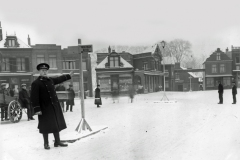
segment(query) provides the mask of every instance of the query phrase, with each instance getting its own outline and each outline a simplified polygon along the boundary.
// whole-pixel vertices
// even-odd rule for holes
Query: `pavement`
[[[39,160],[47,160],[51,159],[66,160],[70,159],[95,160],[103,160],[107,159],[112,160],[240,160],[240,104],[232,105],[231,90],[225,90],[224,95],[224,104],[218,104],[218,95],[216,90],[214,91],[182,92],[166,92],[168,98],[177,103],[154,103],[160,101],[163,95],[163,92],[144,94],[135,96],[134,102],[130,103],[128,97],[120,97],[118,102],[114,103],[110,97],[106,97],[102,98],[103,105],[98,109],[94,104],[94,98],[89,98],[85,100],[85,119],[93,130],[91,133],[88,129],[78,134],[75,130],[81,119],[81,113],[80,100],[76,98],[73,112],[64,112],[65,119],[67,124],[67,129],[61,131],[60,135],[62,140],[68,140],[70,139],[77,140],[73,143],[68,143],[69,147],[53,147],[54,136],[50,134],[49,139],[51,150],[43,150],[43,139],[37,128],[38,121],[36,116],[34,121],[27,121],[27,116],[25,113],[19,123],[2,122],[0,126],[0,160],[26,160],[30,159]]]

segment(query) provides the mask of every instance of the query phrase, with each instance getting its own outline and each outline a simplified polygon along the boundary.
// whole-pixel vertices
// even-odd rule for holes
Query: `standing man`
[[[233,99],[233,103],[231,104],[236,104],[236,100],[237,88],[234,81],[233,83],[232,81],[232,91]]]
[[[5,103],[5,101],[2,107],[1,105],[1,121],[4,121],[3,117],[4,118],[6,119],[4,120],[9,120],[8,117],[8,113],[7,108],[8,110],[8,104]],[[5,99],[5,96],[9,96],[9,93],[7,89],[6,90],[6,85],[7,84],[3,83],[2,82],[1,87],[0,93],[2,94],[4,99]]]
[[[34,112],[38,115],[38,121],[39,119],[38,128],[40,133],[43,134],[44,144],[44,148],[46,149],[50,149],[48,139],[48,135],[49,133],[53,133],[55,140],[54,147],[58,147],[59,146],[64,147],[68,146],[68,145],[61,142],[59,132],[67,127],[66,126],[66,125],[62,110],[58,100],[54,86],[70,79],[73,75],[73,71],[70,72],[70,74],[63,75],[59,77],[55,77],[55,78],[48,77],[48,73],[49,65],[45,63],[40,63],[42,64],[37,65],[37,71],[38,69],[40,75],[32,84],[31,89],[32,87],[31,96],[31,101],[34,108]]]
[[[218,89],[219,97],[219,103],[217,104],[223,104],[223,95],[224,89],[222,83],[221,85],[221,81],[219,81]]]
[[[68,111],[69,107],[70,104],[70,110],[72,113],[72,108],[74,104],[75,93],[73,89],[73,87],[70,83],[69,87],[70,88],[66,90],[70,92],[70,100],[69,98],[66,102],[66,113]]]
[[[98,105],[102,105],[101,96],[100,92],[101,93],[99,86],[100,88],[100,85],[98,84],[96,89],[95,90],[95,103],[99,109],[100,106]]]
[[[31,116],[35,115],[32,113],[33,111],[31,107],[31,103],[29,94],[26,88],[26,84],[22,84],[22,86],[21,84],[22,90],[19,91],[19,101],[22,107],[27,108],[28,121],[31,120],[36,120]]]

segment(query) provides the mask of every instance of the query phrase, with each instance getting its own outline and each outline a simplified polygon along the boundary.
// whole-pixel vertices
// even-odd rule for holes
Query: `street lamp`
[[[165,88],[165,73],[166,75],[165,70],[165,63],[163,58],[163,66],[164,80],[164,94],[161,100],[161,101],[165,99],[168,100],[169,100],[166,95]],[[163,50],[163,57],[164,55],[164,51],[166,43],[167,42],[163,41],[161,43]]]

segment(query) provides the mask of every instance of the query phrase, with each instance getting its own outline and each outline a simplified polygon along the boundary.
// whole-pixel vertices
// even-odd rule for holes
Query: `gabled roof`
[[[156,44],[154,45],[146,48],[146,49],[139,53],[131,54],[134,55],[145,53],[149,53],[154,54],[158,47],[159,51],[160,49],[158,45],[158,44]]]
[[[21,39],[17,38],[18,44],[19,42],[19,47],[5,47],[4,44],[6,40],[4,40],[0,41],[0,48],[32,48],[32,47],[23,42]]]
[[[106,57],[97,65],[96,69],[105,69],[105,67],[106,69],[105,64],[108,63],[108,56]],[[123,67],[119,67],[122,68],[133,68],[133,66],[121,57],[120,58],[120,62],[123,63]]]
[[[229,56],[220,50],[220,48],[216,48],[218,49],[210,55],[206,60],[204,63],[208,61],[221,61],[232,60]],[[220,53],[221,59],[219,60],[216,59],[217,52],[218,53]]]

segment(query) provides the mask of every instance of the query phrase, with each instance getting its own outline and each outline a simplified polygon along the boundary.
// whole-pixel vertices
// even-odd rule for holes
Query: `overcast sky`
[[[106,47],[110,45],[152,45],[158,41],[163,40],[169,41],[178,38],[190,41],[193,46],[192,50],[194,54],[209,54],[217,48],[224,50],[232,46],[240,46],[240,0],[233,1],[229,0],[224,2],[217,0],[201,0],[197,1],[191,0],[144,0],[70,0],[66,1],[48,0],[35,1],[31,0],[14,0],[8,1],[1,1],[0,8],[0,19],[5,39],[6,32],[9,34],[16,32],[17,36],[25,42],[27,42],[27,35],[30,35],[32,44],[54,44],[61,45],[63,49],[68,46],[77,45],[77,39],[82,38],[82,44],[93,44],[94,50]]]

